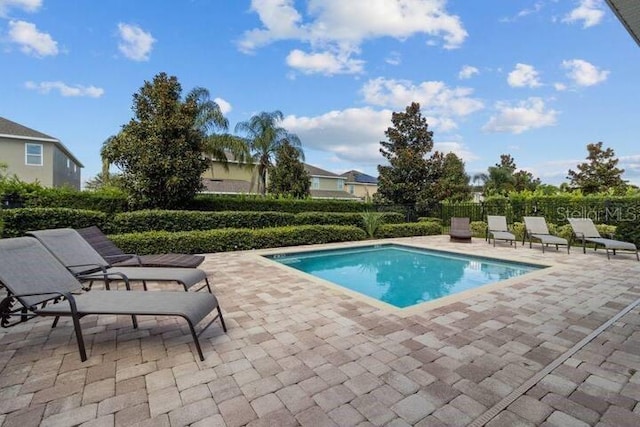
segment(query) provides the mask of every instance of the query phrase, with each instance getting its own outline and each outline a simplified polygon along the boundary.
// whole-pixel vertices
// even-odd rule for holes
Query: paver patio
[[[450,243],[447,235],[393,240],[414,245],[554,265],[547,269],[462,298],[440,307],[426,306],[406,312],[390,311],[261,258],[254,252],[208,254],[202,267],[209,273],[230,330],[225,335],[217,324],[207,330],[201,340],[206,359],[201,363],[193,353],[189,329],[177,318],[139,317],[139,330],[132,329],[128,317],[88,316],[82,320],[90,360],[80,363],[72,327],[67,319],[51,330],[51,319],[35,319],[13,328],[0,330],[0,426],[243,426],[334,426],[379,425],[402,426],[485,425],[492,426],[639,426],[640,418],[640,309],[636,306],[547,373],[544,369],[640,297],[640,265],[631,254],[619,254],[608,261],[604,252],[548,251],[499,244],[496,248],[477,238],[470,244]]]

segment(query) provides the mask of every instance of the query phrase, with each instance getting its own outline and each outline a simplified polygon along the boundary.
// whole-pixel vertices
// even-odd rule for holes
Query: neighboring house
[[[345,191],[345,185],[347,178],[305,163],[304,167],[311,177],[311,183],[310,192],[312,198],[323,199],[338,199],[357,200],[358,197]]]
[[[243,164],[234,159],[232,155],[228,154],[228,169],[225,169],[223,163],[217,160],[212,160],[211,165],[202,176],[203,185],[205,186],[204,193],[221,194],[240,194],[255,193],[255,188],[251,187],[253,176],[253,170],[251,165]],[[311,175],[311,197],[321,199],[337,199],[356,200],[360,198],[356,196],[345,191],[345,186],[346,178],[331,172],[316,167],[308,164],[304,164],[304,168]]]
[[[231,153],[227,154],[228,161],[226,166],[220,161],[215,159],[211,160],[210,166],[202,175],[202,180],[205,187],[204,193],[223,194],[245,194],[254,192],[251,186],[253,175],[253,164],[243,164],[236,160]]]
[[[0,160],[8,165],[7,173],[11,176],[15,175],[24,182],[37,182],[46,187],[61,187],[66,185],[79,190],[81,183],[81,169],[83,165],[78,160],[58,139],[4,118],[0,117]]]
[[[373,195],[377,192],[378,186],[378,178],[366,174],[356,170],[351,170],[340,175],[346,178],[345,187],[346,191],[351,194],[364,200],[370,200]]]

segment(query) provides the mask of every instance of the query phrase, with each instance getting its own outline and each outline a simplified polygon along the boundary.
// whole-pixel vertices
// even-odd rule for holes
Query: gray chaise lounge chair
[[[119,248],[96,226],[86,227],[88,228],[75,229],[98,253],[114,267],[133,267],[137,266],[150,267],[197,268],[204,260],[204,256],[187,254],[177,254],[173,253],[146,255],[126,254]]]
[[[449,234],[450,236],[450,240],[456,242],[461,242],[470,243],[472,240],[472,233],[470,227],[470,219],[467,217],[451,217],[451,226]]]
[[[187,322],[200,360],[205,360],[198,338],[199,334],[219,318],[224,331],[226,327],[217,299],[213,294],[201,292],[157,292],[104,290],[92,290],[84,293],[81,283],[37,240],[27,236],[0,240],[0,280],[7,290],[7,297],[0,302],[0,315],[3,327],[13,326],[36,316],[55,316],[53,327],[55,327],[60,316],[72,317],[74,328],[81,361],[85,361],[87,357],[80,321],[85,315],[132,315],[133,327],[137,327],[136,315],[166,316],[176,316],[184,318]],[[217,308],[217,314],[198,334],[195,330],[195,326],[211,313]],[[10,323],[10,317],[19,317],[18,321]]]
[[[110,281],[139,281],[143,283],[143,288],[147,291],[147,281],[170,282],[180,283],[186,291],[200,282],[205,282],[198,290],[205,288],[211,293],[211,289],[206,273],[202,270],[194,268],[167,268],[145,267],[118,267],[112,266],[88,243],[74,229],[65,228],[33,231],[26,233],[37,238],[51,253],[81,281],[104,281],[108,289]]]
[[[556,236],[550,234],[546,221],[544,217],[524,217],[525,229],[525,233],[523,236],[523,246],[526,239],[528,237],[530,248],[532,247],[532,239],[540,240],[543,254],[545,250],[545,246],[551,245],[555,245],[557,251],[560,245],[566,245],[568,254],[570,250],[569,242],[566,239]]]
[[[487,240],[490,244],[493,237],[493,242],[494,248],[496,245],[496,240],[501,240],[508,241],[513,245],[515,249],[516,245],[516,239],[514,234],[508,231],[507,223],[505,216],[493,216],[489,215],[487,218]]]
[[[568,220],[573,232],[572,240],[573,239],[583,242],[583,253],[586,253],[586,243],[595,243],[594,251],[599,246],[603,246],[605,249],[607,254],[607,258],[610,259],[610,251],[612,251],[615,256],[617,250],[633,252],[636,254],[636,258],[640,261],[640,257],[636,245],[630,242],[626,242],[613,239],[603,238],[601,236],[593,222],[590,218],[569,218]]]

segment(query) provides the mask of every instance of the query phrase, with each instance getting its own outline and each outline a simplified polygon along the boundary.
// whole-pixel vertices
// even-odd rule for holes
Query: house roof
[[[203,191],[209,193],[226,194],[251,193],[251,183],[247,181],[230,179],[220,180],[209,179],[205,178],[202,182],[205,188]]]
[[[364,184],[377,184],[378,180],[377,178],[361,172],[356,170],[351,170],[340,175],[346,178],[347,182],[352,182]]]
[[[11,139],[15,139],[36,141],[49,142],[53,143],[71,159],[80,167],[84,167],[82,163],[64,146],[61,141],[56,138],[7,119],[0,116],[0,137]]]
[[[638,45],[640,45],[640,3],[636,0],[606,0],[610,7]]]
[[[335,178],[345,178],[341,176],[332,172],[328,171],[306,163],[304,163],[304,169],[312,176],[326,177]]]

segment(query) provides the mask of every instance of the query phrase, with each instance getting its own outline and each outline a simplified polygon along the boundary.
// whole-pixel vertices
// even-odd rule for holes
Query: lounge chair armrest
[[[139,266],[142,266],[142,264],[140,256],[136,254],[130,254],[126,253],[128,254],[110,255],[102,256],[106,259],[105,260],[122,258],[122,257],[135,258]]]
[[[121,280],[125,282],[126,290],[131,290],[129,280],[127,276],[123,273],[119,272],[113,272],[109,273],[104,271],[100,272],[96,272],[84,274],[80,274],[76,275],[76,278],[81,281],[87,281],[96,280],[96,275],[99,274],[103,280],[107,281],[108,279],[113,278]]]
[[[64,292],[52,291],[50,292],[31,293],[21,294],[15,294],[11,293],[4,299],[10,298],[14,298],[34,296],[40,296],[51,295],[53,299],[63,297],[69,301],[73,312],[76,308],[75,299],[70,292]],[[28,307],[31,308],[33,307]]]
[[[76,276],[87,274],[99,271],[105,271],[106,267],[102,265],[96,264],[80,264],[76,265],[70,265],[66,266],[69,271],[70,271]],[[74,271],[73,269],[79,268],[83,268],[81,267],[89,267],[84,270],[78,271]]]

